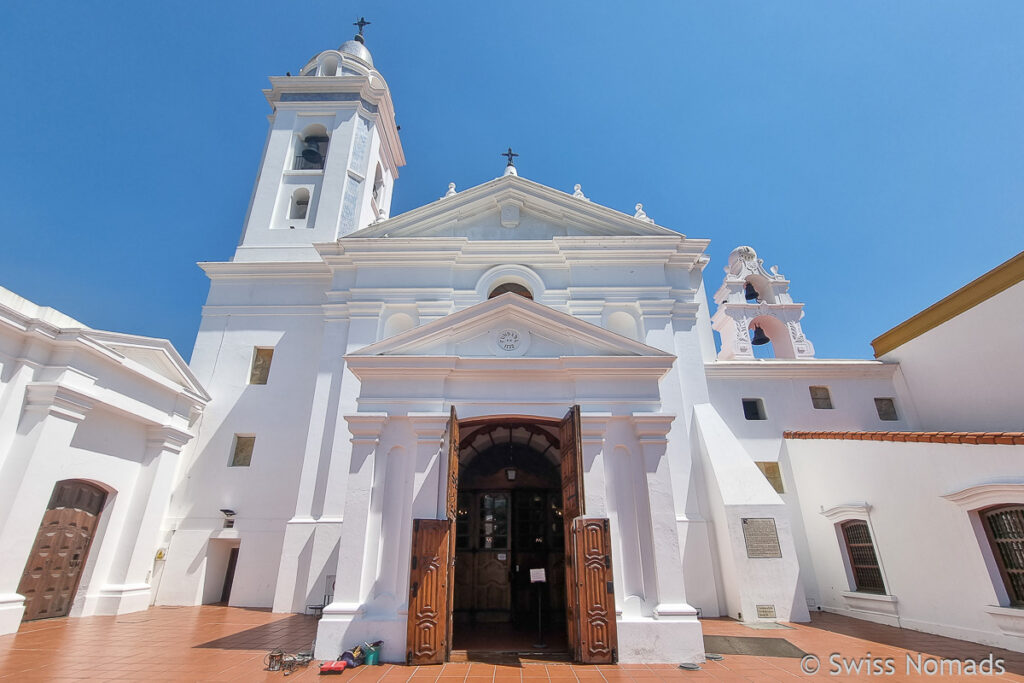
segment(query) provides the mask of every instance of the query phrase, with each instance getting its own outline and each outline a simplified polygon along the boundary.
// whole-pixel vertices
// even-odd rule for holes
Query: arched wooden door
[[[25,597],[24,621],[66,616],[70,609],[106,497],[106,491],[85,481],[70,480],[56,483],[17,592]]]

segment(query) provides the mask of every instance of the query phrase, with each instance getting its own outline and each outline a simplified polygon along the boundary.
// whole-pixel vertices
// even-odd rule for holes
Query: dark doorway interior
[[[220,602],[228,605],[238,558],[239,547],[231,547],[230,552]]]
[[[553,653],[566,650],[565,617],[565,571],[564,532],[559,464],[528,445],[515,443],[510,439],[477,453],[460,467],[456,524],[453,628],[453,649],[472,651],[527,652],[541,650]],[[543,569],[545,582],[531,582],[531,570]],[[547,648],[538,648],[538,620],[544,625],[541,639]]]

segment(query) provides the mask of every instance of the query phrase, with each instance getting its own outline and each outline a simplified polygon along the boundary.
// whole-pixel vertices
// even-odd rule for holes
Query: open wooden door
[[[584,514],[584,495],[580,414],[580,407],[576,404],[568,411],[561,424],[560,433],[561,457],[561,485],[562,491],[565,556],[567,639],[569,649],[575,660],[579,660],[579,641],[578,632],[579,626],[578,597],[574,569],[576,562],[574,544],[572,538],[573,520]]]
[[[452,406],[441,455],[447,458],[447,470],[444,482],[444,519],[415,519],[412,539],[409,606],[407,630],[407,664],[441,664],[448,659],[451,651],[455,548],[455,521],[457,512],[460,438],[456,409]]]
[[[577,630],[578,644],[576,652],[577,661],[589,664],[609,664],[617,661],[617,630],[613,581],[612,576],[610,527],[608,519],[579,517],[572,522],[572,540],[574,548],[574,572],[577,612],[579,616]]]
[[[444,662],[450,658],[453,636],[453,617],[456,554],[455,549],[455,526],[457,517],[459,470],[460,433],[457,414],[455,407],[451,405],[448,432],[446,511],[446,517],[449,523],[449,536],[447,565],[448,569],[447,614],[447,628],[446,632]]]
[[[450,520],[414,519],[412,544],[407,641],[407,664],[441,664],[445,659],[449,646],[450,616],[450,582],[449,559],[453,543]]]

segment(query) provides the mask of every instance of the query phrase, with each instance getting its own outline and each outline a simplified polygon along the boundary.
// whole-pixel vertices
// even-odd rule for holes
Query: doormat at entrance
[[[704,640],[705,652],[726,655],[745,655],[775,657],[801,658],[807,654],[784,638],[761,637],[725,636],[705,635]]]

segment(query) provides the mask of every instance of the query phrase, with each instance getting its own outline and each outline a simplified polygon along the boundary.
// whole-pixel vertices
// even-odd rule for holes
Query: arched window
[[[300,136],[293,167],[296,170],[323,170],[328,149],[329,138],[325,127],[321,125],[313,125],[306,128]]]
[[[533,296],[529,289],[522,285],[517,283],[510,282],[499,285],[490,292],[488,299],[494,298],[503,294],[510,292],[532,300]]]
[[[855,591],[882,594],[886,593],[881,571],[867,522],[862,520],[851,520],[844,522],[840,525],[845,543],[850,570],[853,576]]]
[[[302,220],[306,219],[308,212],[308,208],[310,200],[310,194],[308,190],[304,188],[298,188],[292,195],[289,213],[289,219],[298,220]]]
[[[998,566],[1011,606],[1024,608],[1024,552],[1020,549],[1024,548],[1024,506],[1014,505],[990,508],[981,512],[986,532],[993,556]]]

